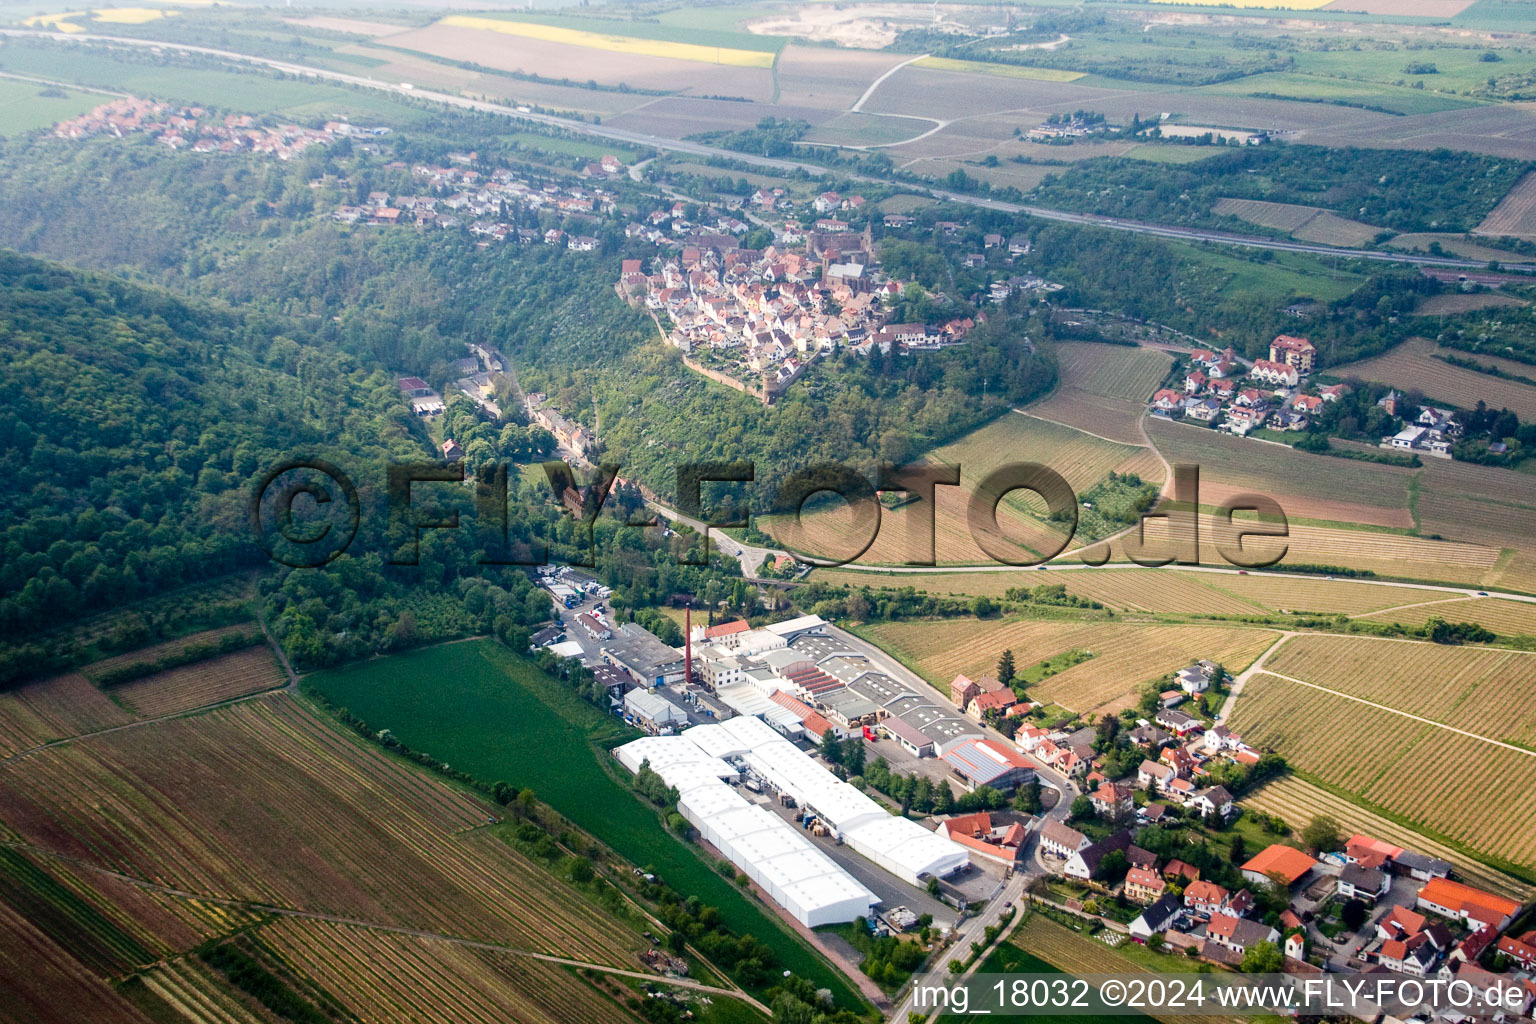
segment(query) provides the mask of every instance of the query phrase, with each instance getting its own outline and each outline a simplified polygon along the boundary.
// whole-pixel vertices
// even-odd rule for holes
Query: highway
[[[803,170],[815,176],[832,173],[851,180],[906,188],[960,204],[1043,219],[1184,241],[1401,264],[1484,270],[1486,262],[1449,257],[1337,247],[1288,240],[1135,221],[1015,203],[923,186],[906,181],[854,174],[810,162],[772,158],[522,109],[516,106],[415,87],[409,83],[381,81],[368,77],[222,49],[154,40],[78,32],[63,39],[54,32],[3,27],[0,36],[45,38],[74,44],[110,44],[184,52],[254,65],[301,77],[386,92],[407,99],[427,101],[476,112],[495,114],[631,145],[704,158],[722,158],[769,170],[786,171]],[[1508,272],[1536,273],[1536,263],[1506,264]]]

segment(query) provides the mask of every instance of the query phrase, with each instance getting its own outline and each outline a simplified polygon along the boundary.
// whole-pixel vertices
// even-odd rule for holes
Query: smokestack
[[[691,649],[691,604],[686,604],[685,609],[685,681],[690,688],[693,684]]]

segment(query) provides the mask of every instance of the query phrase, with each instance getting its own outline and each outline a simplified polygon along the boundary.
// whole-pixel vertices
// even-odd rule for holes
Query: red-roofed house
[[[1505,928],[1519,908],[1519,904],[1512,900],[1487,893],[1445,878],[1431,878],[1419,892],[1416,906],[1447,917],[1463,919],[1470,924],[1474,922],[1493,925],[1496,931]]]
[[[1001,712],[1017,703],[1017,698],[1011,690],[1004,690],[980,694],[972,698],[967,705],[967,712],[976,718],[982,718],[989,712]]]
[[[995,825],[987,811],[973,814],[951,818],[940,823],[938,830],[940,834],[966,848],[973,861],[983,860],[1012,867],[1021,859],[1028,832],[1022,824]]]
[[[1241,869],[1245,877],[1256,884],[1262,884],[1270,881],[1272,876],[1279,878],[1286,886],[1292,886],[1308,875],[1318,864],[1315,860],[1301,851],[1281,844],[1273,844],[1241,865]]]
[[[1124,893],[1127,899],[1142,904],[1153,902],[1161,897],[1168,885],[1156,871],[1138,867],[1134,867],[1128,870],[1125,880]]]

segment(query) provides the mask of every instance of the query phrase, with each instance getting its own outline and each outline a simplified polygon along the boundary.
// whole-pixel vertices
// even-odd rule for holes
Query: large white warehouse
[[[855,787],[843,782],[764,722],[752,716],[740,716],[721,723],[696,726],[677,736],[644,738],[619,747],[616,754],[627,769],[636,773],[644,761],[680,794],[678,809],[705,838],[804,924],[813,926],[866,916],[878,899],[782,818],[744,798],[722,780],[735,780],[740,773],[726,758],[737,758],[749,771],[833,827],[849,847],[908,884],[921,885],[930,876],[944,877],[968,864],[966,849],[908,819],[895,817]]]
[[[736,779],[740,772],[714,753],[741,753],[743,743],[720,725],[705,725],[678,736],[647,737],[621,746],[616,752],[622,765],[634,773],[645,763],[679,793],[678,810],[720,852],[806,927],[845,922],[869,915],[878,898],[807,840],[801,831],[768,810],[748,801],[722,779]],[[782,738],[763,725],[781,743]]]

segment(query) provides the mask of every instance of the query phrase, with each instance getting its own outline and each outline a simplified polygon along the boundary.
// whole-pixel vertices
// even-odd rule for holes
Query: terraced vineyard
[[[629,962],[634,935],[583,909],[584,900],[490,834],[454,835],[485,823],[493,809],[341,734],[289,695],[275,695],[206,714],[98,736],[30,755],[0,768],[0,817],[26,842],[101,867],[209,896],[271,903],[383,923],[438,930],[601,963]],[[304,837],[302,842],[273,844],[273,836]]]
[[[1515,896],[1523,902],[1536,895],[1536,887],[1490,867],[1457,848],[1427,837],[1411,828],[1292,775],[1285,775],[1268,782],[1241,800],[1243,805],[1277,815],[1297,828],[1316,816],[1325,815],[1339,822],[1346,833],[1362,833],[1454,864],[1458,874],[1472,885]]]
[[[1509,408],[1523,419],[1536,415],[1536,388],[1451,365],[1432,356],[1440,349],[1433,341],[1420,338],[1404,342],[1378,356],[1341,366],[1332,371],[1339,376],[1391,384],[1400,388],[1416,388],[1433,401],[1447,402],[1463,408],[1473,408],[1480,399],[1486,401],[1490,408]]]
[[[1000,623],[982,620],[897,622],[870,627],[869,634],[878,644],[898,654],[943,691],[957,673],[975,677],[993,670],[1004,648],[1027,653],[1026,661],[1034,662],[1076,649],[1093,651],[1094,657],[1030,688],[1031,698],[1051,702],[1081,713],[1113,711],[1135,704],[1143,684],[1184,666],[1196,658],[1209,658],[1239,672],[1275,641],[1275,633],[1265,629],[1212,625],[1171,625],[1113,622],[1086,622],[1026,619]]]
[[[1483,854],[1528,868],[1536,864],[1536,753],[1497,745],[1264,673],[1249,680],[1231,718],[1231,727],[1253,746],[1281,751],[1294,768],[1358,796],[1367,804]]]
[[[1536,653],[1405,642],[1375,637],[1299,636],[1288,641],[1266,660],[1265,669],[1494,739],[1536,748]]]
[[[285,683],[284,674],[273,651],[265,643],[244,650],[158,673],[112,689],[112,694],[140,716],[150,718],[176,713],[277,687]]]

